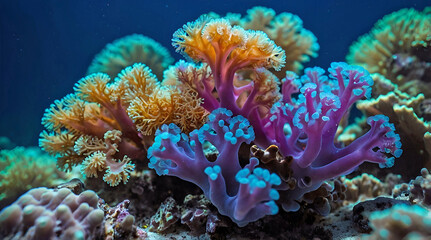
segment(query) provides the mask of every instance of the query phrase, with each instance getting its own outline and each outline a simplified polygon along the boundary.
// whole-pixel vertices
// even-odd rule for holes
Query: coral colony
[[[153,40],[141,35],[128,36],[108,45],[94,60],[87,76],[78,81],[72,94],[54,102],[45,112],[42,122],[46,129],[40,136],[40,147],[56,158],[58,169],[70,171],[77,165],[88,182],[100,180],[98,190],[131,184],[132,179],[150,168],[158,174],[178,177],[199,187],[208,203],[197,203],[190,209],[183,210],[182,221],[195,230],[200,225],[192,221],[205,217],[207,232],[213,233],[220,220],[211,207],[241,228],[268,215],[300,211],[307,202],[319,215],[329,215],[337,200],[357,201],[361,195],[371,198],[392,190],[401,177],[388,177],[384,183],[365,173],[351,180],[339,177],[349,174],[364,162],[375,163],[382,168],[391,167],[402,154],[401,145],[407,141],[398,135],[392,121],[404,131],[408,131],[399,114],[388,111],[388,116],[377,114],[382,106],[372,101],[393,97],[409,106],[409,96],[390,81],[405,83],[408,76],[393,69],[394,63],[382,64],[386,55],[395,54],[400,58],[411,53],[408,47],[400,48],[402,52],[377,54],[379,63],[368,61],[368,55],[380,48],[373,39],[376,35],[382,43],[387,41],[375,31],[355,43],[348,58],[352,65],[342,62],[333,62],[327,71],[318,67],[304,69],[302,77],[297,75],[304,62],[317,55],[319,47],[313,34],[303,28],[299,17],[286,13],[278,15],[271,9],[257,7],[248,11],[247,18],[233,13],[223,18],[214,13],[204,15],[176,31],[173,36],[173,47],[189,61],[180,60],[175,65],[167,50]],[[103,213],[107,240],[126,233],[144,239],[147,233],[135,225],[135,218],[128,212],[129,200],[122,199],[110,208],[92,191],[78,191],[80,184],[58,189],[37,188],[29,191],[0,213],[0,235],[41,239],[55,236],[61,239],[90,239],[98,235],[96,228],[102,225]],[[409,219],[429,228],[430,215],[421,206],[403,206],[370,215],[371,226],[377,230],[371,240],[394,236],[392,227],[382,224],[387,220],[404,223],[405,236],[416,229],[407,223]],[[421,176],[411,183],[398,186],[393,196],[411,192],[409,204],[429,205],[430,173],[423,168]],[[180,217],[174,199],[165,202],[159,210],[159,220],[150,219],[158,224],[148,229],[166,229]],[[359,131],[347,126],[350,109],[356,101],[367,117]],[[429,11],[413,16],[412,10],[401,10],[398,14],[416,19],[411,22],[429,30],[431,23]],[[430,47],[431,35],[415,35],[410,39],[416,53]],[[376,29],[390,29],[391,23],[398,20],[394,15],[377,24]],[[4,151],[0,160],[12,166],[13,152]],[[414,72],[429,60],[417,57]],[[7,189],[13,180],[0,180],[0,189]],[[388,96],[374,99],[373,88]],[[424,138],[422,148],[431,149],[430,141]],[[379,189],[379,193],[365,193],[370,188]],[[367,53],[355,51],[365,44]],[[29,189],[28,185],[13,196],[18,195]],[[392,90],[385,91],[383,86],[392,86]],[[424,101],[422,95],[413,101]],[[6,167],[0,174],[12,171]],[[0,200],[9,196],[2,193]]]

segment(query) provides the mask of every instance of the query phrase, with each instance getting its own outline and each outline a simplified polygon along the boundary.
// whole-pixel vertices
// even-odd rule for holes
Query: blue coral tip
[[[273,173],[272,173],[270,177],[269,183],[273,185],[279,185],[281,184],[281,180],[279,176],[277,174]]]
[[[398,158],[402,155],[403,150],[402,149],[398,149],[394,151],[394,155],[397,159]]]
[[[218,178],[218,176],[221,171],[221,170],[220,166],[216,165],[213,167],[209,167],[205,168],[204,173],[205,171],[205,175],[206,173],[210,179],[214,181]]]
[[[277,190],[273,189],[271,189],[269,195],[269,197],[273,200],[277,200],[281,197],[280,196]]]
[[[275,202],[274,201],[270,201],[266,203],[265,204],[269,207],[270,213],[268,214],[273,215],[274,215],[278,213],[279,209]]]

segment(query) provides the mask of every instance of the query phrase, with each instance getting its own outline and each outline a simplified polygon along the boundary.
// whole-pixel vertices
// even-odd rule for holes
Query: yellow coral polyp
[[[82,163],[81,170],[82,174],[86,175],[88,177],[98,177],[98,173],[104,171],[106,168],[106,155],[104,152],[98,151],[93,153],[87,157],[85,159]]]
[[[107,74],[103,73],[95,73],[83,78],[76,83],[74,89],[77,96],[86,101],[91,102],[96,102],[100,104],[104,105],[115,102],[111,97],[115,91],[119,91],[117,89],[109,87],[108,83],[112,80]]]
[[[112,187],[118,186],[120,182],[127,183],[127,182],[130,177],[131,172],[135,169],[135,165],[129,163],[131,159],[129,157],[125,156],[124,156],[123,160],[119,163],[115,164],[120,166],[108,166],[105,174],[103,178],[103,180],[107,183]]]
[[[145,98],[145,97],[149,96],[159,89],[160,85],[156,77],[152,72],[150,68],[143,64],[138,63],[126,68],[122,70],[118,77],[116,82],[113,87],[121,91],[118,97],[123,99],[124,101],[129,102],[133,100],[134,98],[139,97]],[[124,90],[124,92],[120,90]]]

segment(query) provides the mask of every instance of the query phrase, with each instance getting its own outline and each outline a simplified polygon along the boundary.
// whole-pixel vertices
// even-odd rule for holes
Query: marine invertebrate
[[[415,179],[411,180],[409,184],[404,183],[396,186],[394,190],[394,197],[397,197],[407,193],[410,202],[414,204],[418,204],[428,208],[431,207],[431,175],[428,169],[422,168],[420,172],[422,174],[416,177]]]
[[[224,223],[217,212],[214,208],[209,200],[204,197],[206,196],[202,195],[187,195],[184,199],[183,205],[181,208],[181,223],[187,225],[191,230],[194,234],[199,233],[215,233],[218,227],[226,227],[226,223]]]
[[[35,188],[22,195],[17,201],[0,212],[0,237],[15,239],[94,239],[95,230],[101,225],[104,218],[104,214],[102,210],[97,207],[98,201],[98,197],[93,191],[86,191],[78,195],[73,194],[70,190],[64,188],[57,191],[45,188]]]
[[[51,187],[61,182],[71,178],[71,174],[67,175],[62,173],[57,170],[55,165],[56,159],[34,147],[31,148],[17,147],[10,150],[0,150],[0,208],[1,208],[13,202],[19,196],[32,188],[41,187]]]
[[[298,72],[302,70],[304,63],[309,61],[311,57],[317,57],[317,53],[319,49],[319,44],[317,43],[317,39],[312,32],[303,27],[303,23],[299,16],[287,12],[283,12],[277,15],[273,9],[259,6],[257,6],[247,10],[247,14],[241,18],[241,14],[232,13],[228,13],[224,18],[228,19],[231,24],[240,26],[245,29],[256,30],[265,32],[270,39],[274,41],[276,45],[280,46],[286,53],[285,65],[282,67],[280,72],[273,72],[280,78],[284,77],[285,71],[291,71]]]
[[[367,122],[372,129],[346,147],[341,147],[334,144],[338,125],[352,104],[361,98],[370,96],[372,80],[368,73],[363,68],[351,66],[344,63],[332,63],[329,72],[329,77],[323,76],[324,70],[320,68],[306,69],[304,76],[299,79],[294,75],[285,79],[282,87],[283,97],[282,101],[274,105],[267,117],[262,119],[258,126],[265,126],[263,131],[271,144],[277,145],[283,156],[290,156],[294,159],[289,166],[292,170],[294,178],[297,182],[298,186],[281,194],[284,209],[288,211],[298,209],[298,204],[290,198],[300,198],[304,193],[317,188],[323,180],[333,178],[348,173],[365,160],[379,164],[383,166],[392,166],[394,158],[386,156],[388,154],[398,158],[402,153],[399,136],[395,134],[393,125],[389,123],[387,117],[380,115],[368,118]],[[290,98],[291,94],[295,92],[295,88],[298,88],[300,93],[298,98]],[[287,128],[287,132],[279,130]],[[283,200],[285,195],[288,199]]]
[[[240,226],[244,226],[249,222],[254,221],[266,215],[275,214],[279,211],[274,201],[278,199],[278,192],[273,188],[282,182],[276,174],[272,174],[267,170],[256,167],[258,163],[257,158],[251,158],[248,164],[244,167],[240,166],[237,154],[241,143],[250,143],[254,137],[254,132],[247,119],[241,116],[232,117],[232,112],[225,109],[216,109],[208,117],[209,121],[198,130],[192,131],[188,136],[182,133],[175,124],[164,125],[156,133],[155,143],[147,150],[150,161],[149,167],[155,169],[159,175],[169,175],[178,177],[198,185],[203,191],[205,195],[217,208],[221,214],[229,216],[232,220]],[[207,141],[217,148],[219,153],[215,161],[209,161],[205,156],[203,145]]]
[[[371,130],[348,146],[343,148],[336,146],[334,142],[338,125],[353,103],[364,97],[370,97],[373,82],[367,71],[360,67],[349,66],[345,63],[332,63],[329,77],[323,76],[324,70],[320,68],[306,69],[303,77],[298,79],[295,73],[289,72],[283,82],[280,96],[275,79],[266,69],[272,67],[276,69],[282,66],[284,59],[284,52],[262,33],[247,31],[237,26],[232,27],[225,19],[214,19],[204,16],[186,25],[174,34],[173,44],[182,53],[197,62],[204,62],[199,66],[188,64],[183,64],[177,67],[177,73],[181,82],[196,90],[204,100],[203,107],[212,112],[207,123],[200,129],[190,133],[189,137],[180,133],[179,128],[172,124],[163,126],[156,134],[155,142],[148,152],[151,167],[161,174],[173,175],[192,182],[199,186],[223,215],[227,215],[240,226],[276,211],[256,210],[260,203],[256,202],[245,204],[246,210],[241,213],[235,206],[243,199],[237,189],[242,187],[243,174],[247,177],[257,165],[257,159],[253,157],[243,170],[239,165],[237,153],[239,148],[238,144],[254,141],[259,147],[278,146],[282,156],[289,156],[292,160],[275,163],[288,169],[282,174],[283,184],[278,188],[278,176],[274,175],[274,180],[265,180],[262,185],[266,189],[280,189],[281,203],[285,211],[296,211],[300,208],[298,203],[304,195],[319,188],[325,180],[346,174],[365,161],[378,163],[383,167],[392,165],[394,158],[402,155],[401,144],[392,124],[388,123],[388,118],[381,115],[367,119]],[[215,161],[210,161],[205,157],[202,145],[208,141],[219,151]],[[239,84],[243,79],[236,72],[247,67],[256,75],[251,81]],[[278,199],[278,194],[269,197],[267,192],[263,193],[265,201],[272,204],[272,199]],[[232,154],[229,167],[224,165],[226,150]],[[236,202],[228,207],[224,202],[231,197]],[[261,179],[263,170],[257,170],[254,178]],[[292,96],[300,91],[297,98]],[[238,182],[234,182],[235,173],[237,178]],[[203,174],[204,169],[209,178]]]
[[[370,216],[370,222],[373,232],[366,239],[374,240],[385,239],[392,239],[396,240],[407,239],[429,239],[431,236],[430,225],[431,219],[431,215],[428,210],[416,205],[411,206],[400,204],[386,210],[372,213]]]
[[[425,117],[427,114],[420,110],[425,106],[426,100],[423,94],[412,96],[406,93],[402,92],[395,86],[395,89],[387,94],[373,99],[358,101],[356,107],[363,112],[365,116],[372,116],[378,114],[383,114],[389,117],[390,121],[394,123],[406,152],[394,166],[390,171],[397,174],[402,174],[404,180],[408,181],[417,175],[421,168],[430,166],[431,127],[429,122]],[[361,135],[362,130],[357,132],[357,135]]]
[[[135,224],[135,217],[129,213],[128,208],[130,202],[129,200],[125,200],[114,207],[110,207],[106,204],[101,204],[101,209],[102,207],[105,213],[104,223],[103,221],[104,229],[104,240],[113,240],[117,238],[130,239],[147,239],[148,237],[146,232]]]
[[[168,197],[164,202],[160,204],[159,208],[157,210],[156,214],[152,216],[150,220],[149,231],[156,232],[160,233],[166,230],[174,224],[180,219],[180,214],[178,206],[176,202],[172,197]]]
[[[259,119],[259,115],[265,115],[271,107],[280,97],[278,90],[278,79],[265,69],[272,68],[278,70],[282,67],[285,61],[284,51],[270,40],[264,32],[245,30],[237,26],[232,27],[226,19],[212,19],[205,15],[197,20],[189,23],[174,33],[173,44],[185,57],[190,58],[197,62],[203,62],[201,66],[181,64],[178,68],[178,74],[180,82],[196,90],[200,97],[204,99],[202,106],[210,112],[218,108],[227,108],[232,111],[234,115],[241,115],[249,119],[257,132],[257,135],[265,135],[256,126],[261,123],[252,122]],[[245,69],[253,71],[253,77],[246,82],[237,72]]]
[[[399,89],[408,93],[414,96],[422,91],[427,97],[431,96],[429,81],[431,77],[431,61],[430,54],[431,35],[429,31],[431,27],[431,15],[427,7],[421,12],[414,9],[402,9],[387,15],[377,22],[369,33],[362,36],[350,47],[350,51],[346,58],[349,63],[362,66],[372,73],[379,73],[399,85]]]
[[[118,39],[111,43],[107,44],[105,48],[101,52],[96,55],[88,69],[87,74],[89,75],[93,73],[105,73],[109,75],[111,79],[114,79],[123,69],[136,63],[142,63],[148,66],[159,79],[163,77],[163,72],[168,66],[174,62],[168,50],[156,41],[140,34],[132,34]]]
[[[392,190],[396,184],[400,183],[401,175],[388,174],[383,182],[377,178],[372,175],[364,173],[351,179],[349,179],[346,177],[341,177],[341,181],[347,186],[346,195],[346,200],[353,202],[361,201],[365,199],[370,199],[385,195],[389,196],[392,195]]]
[[[147,147],[151,144],[155,129],[165,123],[174,122],[187,131],[199,126],[206,115],[205,109],[200,108],[200,100],[193,91],[182,91],[176,88],[161,85],[149,68],[142,64],[136,64],[123,70],[113,83],[108,75],[100,73],[90,75],[80,80],[74,88],[75,92],[60,100],[56,100],[46,111],[42,120],[47,130],[41,133],[40,146],[49,153],[57,157],[57,165],[60,169],[69,170],[74,166],[81,164],[82,172],[89,177],[98,177],[102,175],[104,180],[112,186],[116,186],[121,182],[126,183],[137,162],[139,164],[145,163],[146,159],[145,155]],[[131,160],[138,160],[134,165]]]

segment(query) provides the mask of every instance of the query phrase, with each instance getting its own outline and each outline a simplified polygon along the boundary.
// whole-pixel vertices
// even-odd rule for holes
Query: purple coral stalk
[[[180,129],[174,124],[164,125],[156,133],[155,143],[148,149],[149,167],[155,169],[159,175],[171,175],[194,183],[202,189],[204,193],[218,209],[221,214],[229,216],[238,226],[243,226],[264,216],[278,213],[278,208],[274,201],[279,199],[279,193],[272,187],[280,184],[281,180],[276,174],[272,174],[266,169],[257,168],[258,161],[255,157],[250,159],[250,163],[243,168],[239,165],[238,152],[241,143],[250,143],[254,138],[254,132],[247,119],[241,116],[232,117],[232,112],[225,109],[216,109],[208,117],[209,121],[201,128],[192,132],[188,136],[181,133]],[[204,144],[212,143],[219,153],[217,159],[211,163],[205,156]]]

